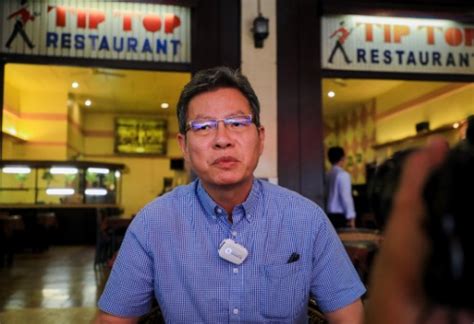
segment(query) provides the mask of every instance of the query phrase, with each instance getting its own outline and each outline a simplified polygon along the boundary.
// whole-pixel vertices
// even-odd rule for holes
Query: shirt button
[[[239,270],[238,268],[233,268],[233,273],[236,274],[240,271]]]
[[[238,233],[236,232],[238,231],[232,231],[232,236],[235,237],[236,237]]]
[[[222,209],[218,208],[217,207],[216,211],[219,215],[220,214],[222,213]]]
[[[237,315],[238,313],[239,315],[239,309],[238,308],[234,308],[233,310],[233,314]]]

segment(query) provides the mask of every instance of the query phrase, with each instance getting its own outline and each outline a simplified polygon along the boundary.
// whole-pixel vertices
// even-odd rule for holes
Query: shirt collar
[[[235,207],[236,208],[241,208],[244,210],[244,214],[245,218],[248,222],[252,222],[255,218],[255,213],[257,209],[257,206],[262,196],[262,185],[259,180],[255,179],[254,178],[251,190],[246,200],[242,204]],[[211,219],[216,220],[219,215],[224,209],[220,206],[211,198],[202,185],[201,181],[197,179],[196,190],[196,194],[202,206],[205,211],[207,216],[213,218]]]

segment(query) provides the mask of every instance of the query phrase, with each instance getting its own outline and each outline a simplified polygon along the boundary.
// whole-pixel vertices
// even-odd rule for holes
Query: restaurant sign
[[[0,4],[1,31],[0,36],[0,52],[10,54],[54,56],[96,59],[189,63],[191,58],[190,45],[190,9],[186,7],[128,2],[73,0],[42,0],[24,1],[3,0]]]
[[[322,66],[327,69],[369,71],[468,74],[474,74],[474,25],[467,25],[448,20],[421,19],[344,15],[342,16],[326,16],[322,18]]]

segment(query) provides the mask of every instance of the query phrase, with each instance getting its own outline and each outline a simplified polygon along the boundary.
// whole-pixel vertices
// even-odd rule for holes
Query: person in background
[[[326,209],[329,218],[336,229],[339,228],[346,227],[355,228],[355,218],[356,216],[352,194],[351,175],[342,168],[345,162],[345,153],[342,147],[335,146],[328,149],[328,158],[332,166],[326,175],[327,194]]]
[[[313,202],[292,191],[255,178],[253,174],[264,146],[265,130],[260,123],[260,108],[257,96],[245,76],[226,67],[219,67],[198,72],[182,91],[177,108],[179,127],[178,141],[184,156],[198,178],[193,183],[175,188],[144,207],[130,225],[98,305],[101,310],[96,323],[135,323],[138,317],[148,312],[153,298],[157,299],[166,323],[227,323],[231,322],[254,323],[307,323],[308,300],[312,295],[330,323],[362,323],[363,308],[360,298],[365,290],[340,240],[323,211]]]

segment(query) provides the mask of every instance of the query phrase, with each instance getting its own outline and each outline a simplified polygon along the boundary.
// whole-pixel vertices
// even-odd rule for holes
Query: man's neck
[[[203,183],[203,187],[212,199],[220,206],[225,209],[229,216],[229,219],[232,223],[232,212],[235,206],[242,204],[247,198],[252,188],[253,180],[251,181],[231,186],[209,186]]]

